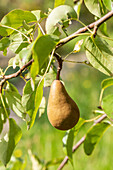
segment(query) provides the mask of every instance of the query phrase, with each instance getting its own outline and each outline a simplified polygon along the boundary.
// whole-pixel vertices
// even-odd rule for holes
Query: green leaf
[[[1,94],[0,97],[0,134],[2,132],[3,124],[7,122],[6,121],[10,114],[10,112],[8,104],[6,103],[6,99],[4,95]]]
[[[22,106],[21,99],[21,95],[15,92],[7,91],[5,93],[7,103],[12,110],[20,117],[24,119],[25,119],[26,113],[25,115],[24,108]]]
[[[84,0],[84,2],[89,11],[94,15],[100,18],[107,13],[107,11],[106,7],[110,6],[109,5],[109,2],[105,4],[103,1],[99,0],[91,0],[93,1],[88,0]]]
[[[16,29],[23,25],[23,22],[25,19],[26,23],[29,23],[37,21],[37,20],[34,14],[29,11],[25,11],[20,9],[16,9],[14,10],[13,10],[6,15],[5,15],[1,21],[1,24],[4,25],[14,28],[16,28]]]
[[[45,62],[40,69],[38,74],[41,76],[43,76],[44,75],[48,65],[49,61],[49,56],[48,58]]]
[[[72,130],[67,131],[64,137],[63,138],[63,149],[66,154],[73,165],[72,156],[72,150],[74,138],[74,129],[70,129]]]
[[[17,54],[24,48],[28,46],[29,44],[28,39],[27,39],[21,34],[23,31],[21,27],[19,30],[20,32],[19,33],[15,31],[11,34],[9,39],[11,40],[11,43],[9,47],[11,50],[13,52]]]
[[[3,38],[0,40],[0,51],[3,51],[8,48],[11,42],[9,38],[7,37]]]
[[[9,66],[13,66],[14,70],[15,69],[17,65],[18,66],[21,68],[21,67],[29,62],[31,58],[33,45],[34,45],[34,42],[32,43],[28,46],[26,46],[28,47],[23,49],[18,53],[20,54],[18,54],[14,57],[10,59],[8,64]]]
[[[25,118],[26,115],[23,107],[22,106],[21,100],[21,96],[16,89],[17,88],[12,85],[9,85],[5,92],[6,101],[9,106],[19,117],[24,118]]]
[[[44,114],[46,107],[46,101],[45,97],[42,97],[42,100],[39,107],[39,117],[40,117]]]
[[[47,73],[44,79],[44,87],[48,87],[51,86],[51,85],[54,79],[55,81],[57,73],[54,67],[52,69],[51,67],[48,73]]]
[[[46,14],[45,14],[40,10],[34,10],[30,12],[33,13],[35,16],[38,22],[40,19],[43,19],[47,17]]]
[[[34,101],[35,103],[35,95],[36,91],[34,90],[33,92],[31,85],[31,81],[29,81],[31,80],[27,81],[26,85],[24,86],[22,98],[22,106],[24,107],[26,114],[27,112],[29,116],[32,117],[33,112],[35,108]]]
[[[104,90],[108,87],[112,86],[113,84],[113,78],[107,78],[109,79],[104,79],[101,84],[102,89]]]
[[[74,5],[74,1],[72,0],[65,0],[65,5],[68,5],[73,7]]]
[[[0,100],[0,134],[2,131],[4,123],[6,123],[7,116],[9,116],[10,112],[8,105],[6,103],[4,95],[3,98],[4,106],[1,100],[1,97]],[[7,112],[7,113],[6,114],[6,112]]]
[[[83,126],[86,121],[82,118],[80,118],[78,122],[74,128],[73,127],[74,132],[74,136],[76,136],[79,130],[82,126],[82,124]]]
[[[27,82],[23,89],[22,101],[22,105],[24,108],[26,113],[29,115],[30,119],[32,119],[33,113],[35,109],[35,103],[34,105],[35,101],[36,90],[40,80],[41,79],[37,77],[35,81],[35,87],[34,92],[31,86],[31,80],[27,81]],[[27,122],[29,125],[30,120],[28,120]]]
[[[103,0],[104,5],[105,5],[108,10],[112,10],[112,5],[111,0]]]
[[[6,36],[10,35],[13,31],[12,29],[3,27],[0,22],[0,35],[2,36]]]
[[[6,166],[8,162],[9,162],[14,149],[15,148],[17,144],[20,140],[22,136],[22,133],[20,128],[16,123],[14,120],[15,119],[10,118],[9,121],[9,131],[8,136],[6,133],[6,136],[2,139],[0,141],[0,151],[1,151],[0,155],[0,159],[5,166]]]
[[[65,1],[66,0],[55,0],[54,8],[61,5],[64,5]]]
[[[6,15],[5,15],[1,21],[0,26],[0,35],[3,36],[9,36],[12,32],[16,31],[13,29],[16,29],[22,26],[23,26],[23,22],[26,21],[26,23],[30,23],[38,21],[37,20],[34,14],[29,11],[19,10],[21,9],[16,9],[10,12]]]
[[[103,123],[99,123],[92,127],[90,129],[86,135],[86,137],[84,143],[84,150],[87,155],[91,155],[94,149],[96,144],[97,144],[107,128],[110,127],[110,124],[106,122],[101,122]]]
[[[109,95],[103,98],[102,107],[104,110],[104,111],[108,116],[109,117],[113,119],[113,94]]]
[[[89,11],[94,15],[100,18],[101,16],[101,8],[100,4],[98,0],[84,0],[84,2]]]
[[[27,42],[14,42],[10,44],[10,47],[11,51],[17,54],[24,48],[28,46],[30,44]]]
[[[63,158],[56,158],[58,159],[53,159],[49,161],[45,164],[45,167],[48,168],[50,166],[60,164],[63,160]]]
[[[44,35],[40,37],[36,40],[33,50],[33,57],[34,61],[31,67],[31,76],[33,79],[34,80],[36,76],[39,72],[43,65],[47,60],[50,54],[58,42],[59,41],[58,37],[51,35]]]
[[[99,0],[100,5],[101,9],[100,7],[102,16],[106,14],[108,11],[104,3],[102,2],[104,1]]]
[[[108,36],[107,29],[107,25],[105,21],[102,25],[100,25],[99,29],[103,35]]]
[[[68,25],[69,25],[69,21],[73,19],[76,19],[77,17],[77,15],[74,9],[71,7],[67,5],[62,5],[60,6],[59,6],[53,9],[51,13],[49,15],[46,21],[46,30],[47,34],[53,34],[60,35],[60,33],[58,29],[59,29],[58,26],[58,25],[62,27],[63,28],[65,21],[68,21]]]
[[[6,86],[6,90],[18,93],[19,94],[18,90],[13,84],[8,82]]]
[[[3,124],[4,124],[2,116],[4,116],[4,113],[3,115],[4,111],[3,109],[0,105],[0,133],[1,133],[3,128]]]
[[[77,18],[79,18],[80,14],[81,6],[83,2],[83,0],[81,0],[77,2],[76,3],[74,6],[74,10],[75,10],[77,14]]]
[[[9,107],[8,106],[6,102],[5,96],[1,96],[0,99],[0,134],[2,131],[4,123],[6,123],[6,121],[10,113]]]
[[[39,81],[39,85],[37,86],[35,98],[35,102],[34,105],[35,103],[35,108],[32,115],[31,120],[28,125],[29,127],[28,126],[29,130],[33,125],[34,124],[37,113],[38,110],[43,96],[43,89],[44,81],[43,79],[40,83]]]
[[[93,37],[89,37],[87,38],[85,43],[86,55],[89,61],[93,67],[94,67],[105,74],[111,76],[113,75],[113,50],[108,44],[106,41],[104,41],[98,37],[96,36],[95,40]]]

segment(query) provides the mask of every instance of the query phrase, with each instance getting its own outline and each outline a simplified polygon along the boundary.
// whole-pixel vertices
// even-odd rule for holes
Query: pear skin
[[[47,111],[48,118],[52,126],[60,130],[67,130],[73,128],[77,123],[79,119],[80,115],[80,113],[77,105],[68,94],[64,86],[60,80],[54,80],[51,86],[50,91],[48,102]]]

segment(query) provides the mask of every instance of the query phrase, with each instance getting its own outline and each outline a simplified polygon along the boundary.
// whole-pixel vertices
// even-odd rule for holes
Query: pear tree
[[[11,110],[21,119],[25,121],[28,130],[33,127],[41,102],[43,99],[43,91],[45,87],[51,87],[49,101],[47,98],[47,113],[50,123],[56,128],[60,130],[66,130],[66,136],[64,136],[63,141],[66,151],[66,157],[59,162],[59,170],[65,166],[69,159],[72,163],[72,155],[83,143],[84,147],[84,150],[87,155],[91,155],[96,145],[107,129],[112,127],[113,107],[112,105],[113,101],[113,94],[110,94],[103,98],[103,96],[105,89],[113,85],[113,47],[108,42],[113,41],[113,40],[109,35],[109,30],[107,30],[107,20],[113,17],[112,0],[105,0],[101,1],[95,0],[69,0],[55,0],[53,9],[50,10],[46,13],[38,9],[30,11],[18,9],[14,9],[4,16],[0,22],[0,36],[2,37],[0,40],[0,50],[5,56],[7,53],[7,49],[9,49],[15,54],[8,62],[8,66],[4,69],[0,68],[0,135],[3,132],[5,123],[8,122],[8,133],[1,137],[0,142],[0,161],[6,166],[10,160],[14,150],[19,141],[21,143],[22,131],[20,126],[15,119],[10,116]],[[66,91],[66,87],[64,87],[63,81],[60,73],[62,72],[64,62],[70,62],[82,64],[92,67],[110,77],[103,80],[101,84],[101,89],[99,101],[99,105],[95,111],[96,112],[95,117],[87,120],[83,119],[76,103],[74,102]],[[85,25],[80,19],[80,15],[82,12],[81,8],[83,4],[94,17],[94,21],[88,25]],[[60,55],[59,51],[64,45],[79,37],[80,39],[75,45],[72,51],[65,56],[66,57]],[[71,53],[79,53],[82,46],[86,54],[87,60],[83,61],[70,61],[66,59]],[[92,123],[91,127],[88,127],[87,132],[78,142],[75,146],[73,142],[76,137],[78,131],[82,129],[83,125],[89,122]],[[16,86],[10,82],[11,78],[15,80],[16,77],[21,77],[25,82],[22,95],[20,94]],[[76,22],[81,23],[81,27],[68,35],[68,28]],[[14,72],[10,74],[6,74],[11,67]],[[42,22],[46,24],[42,28]],[[48,165],[43,165],[47,168]]]

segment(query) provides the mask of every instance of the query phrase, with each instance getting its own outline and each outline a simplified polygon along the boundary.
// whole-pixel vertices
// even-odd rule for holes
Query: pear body
[[[48,118],[53,127],[54,127],[60,130],[67,130],[73,128],[77,123],[79,119],[80,115],[78,107],[76,104],[68,94],[64,86],[60,80],[54,80],[51,86],[50,91],[49,98],[48,102],[47,111]]]

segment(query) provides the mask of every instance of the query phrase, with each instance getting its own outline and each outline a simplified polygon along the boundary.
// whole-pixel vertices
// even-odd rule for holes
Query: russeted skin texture
[[[80,115],[78,107],[76,104],[68,94],[64,86],[60,80],[54,80],[51,86],[50,91],[49,98],[48,102],[47,111],[48,118],[51,124],[56,128],[60,130],[67,130],[73,128],[77,123],[79,119]]]

